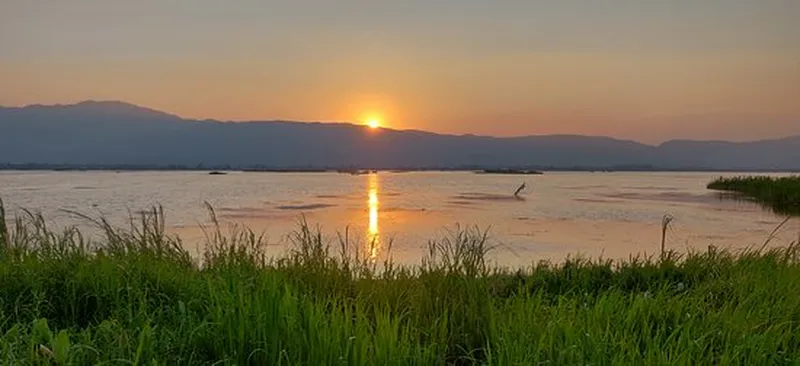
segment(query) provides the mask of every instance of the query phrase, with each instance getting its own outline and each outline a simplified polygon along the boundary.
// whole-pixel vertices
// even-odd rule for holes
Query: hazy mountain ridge
[[[362,126],[344,123],[313,123],[282,121],[229,122],[185,119],[166,113],[121,102],[104,102],[89,101],[76,104],[52,106],[35,105],[13,108],[0,108],[0,163],[13,164],[118,165],[154,165],[215,166],[288,168],[299,167],[421,168],[502,167],[602,168],[626,166],[659,169],[697,168],[759,170],[800,170],[800,136],[750,142],[672,140],[656,146],[599,136],[563,135],[496,137],[469,135],[444,135],[424,131],[370,130]]]

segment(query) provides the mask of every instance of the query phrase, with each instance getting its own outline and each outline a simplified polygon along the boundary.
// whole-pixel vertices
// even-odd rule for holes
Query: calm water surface
[[[0,172],[0,196],[13,216],[24,208],[42,213],[57,226],[88,224],[67,211],[105,217],[123,226],[130,214],[160,204],[165,208],[170,231],[181,236],[188,249],[196,250],[204,244],[203,227],[211,223],[204,202],[210,203],[225,226],[237,222],[265,234],[275,255],[285,251],[288,245],[287,234],[296,228],[301,217],[320,227],[330,240],[347,228],[351,239],[359,242],[365,253],[380,258],[389,255],[397,262],[417,263],[427,250],[427,240],[445,235],[457,225],[474,225],[489,230],[492,244],[499,246],[491,257],[501,265],[518,266],[542,259],[560,260],[569,255],[581,254],[592,257],[624,258],[630,255],[657,253],[660,245],[660,223],[665,213],[674,216],[675,220],[667,235],[667,247],[684,251],[690,248],[760,246],[782,219],[754,204],[721,199],[704,186],[721,173],[549,173],[538,176],[483,175],[466,172],[436,172],[380,173],[358,176],[333,173],[257,173],[233,172],[226,175],[209,175],[204,172]],[[786,245],[799,237],[800,221],[796,219],[781,230],[771,245]],[[520,200],[511,195],[522,182],[528,184]],[[379,244],[375,248],[367,244],[373,240]]]

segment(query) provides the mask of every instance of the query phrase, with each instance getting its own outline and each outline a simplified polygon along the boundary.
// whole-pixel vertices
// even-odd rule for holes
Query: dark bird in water
[[[514,197],[519,197],[519,193],[524,189],[526,188],[526,184],[523,182],[515,192],[514,195]]]

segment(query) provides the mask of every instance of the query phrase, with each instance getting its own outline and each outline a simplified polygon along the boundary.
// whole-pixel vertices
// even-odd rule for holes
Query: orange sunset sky
[[[500,136],[563,133],[606,135],[654,143],[674,138],[747,140],[800,134],[800,0],[631,1],[431,0],[426,1],[308,0],[284,1],[111,1],[89,0],[57,1],[4,0],[0,4],[0,105],[75,103],[82,100],[120,100],[192,118],[251,120],[349,121],[363,123],[375,117],[388,127],[450,133],[470,133]]]

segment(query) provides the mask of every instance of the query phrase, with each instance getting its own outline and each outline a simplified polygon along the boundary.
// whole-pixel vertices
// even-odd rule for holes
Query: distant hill
[[[605,137],[570,135],[529,136],[505,138],[465,135],[444,135],[420,131],[370,130],[362,126],[343,123],[310,123],[275,121],[229,122],[184,119],[173,115],[121,102],[86,101],[78,104],[49,106],[35,105],[18,108],[0,108],[0,164],[34,164],[92,166],[165,166],[253,168],[364,168],[391,169],[524,167],[528,168],[637,169],[800,170],[800,136],[743,143],[711,141],[672,141],[656,146]]]

